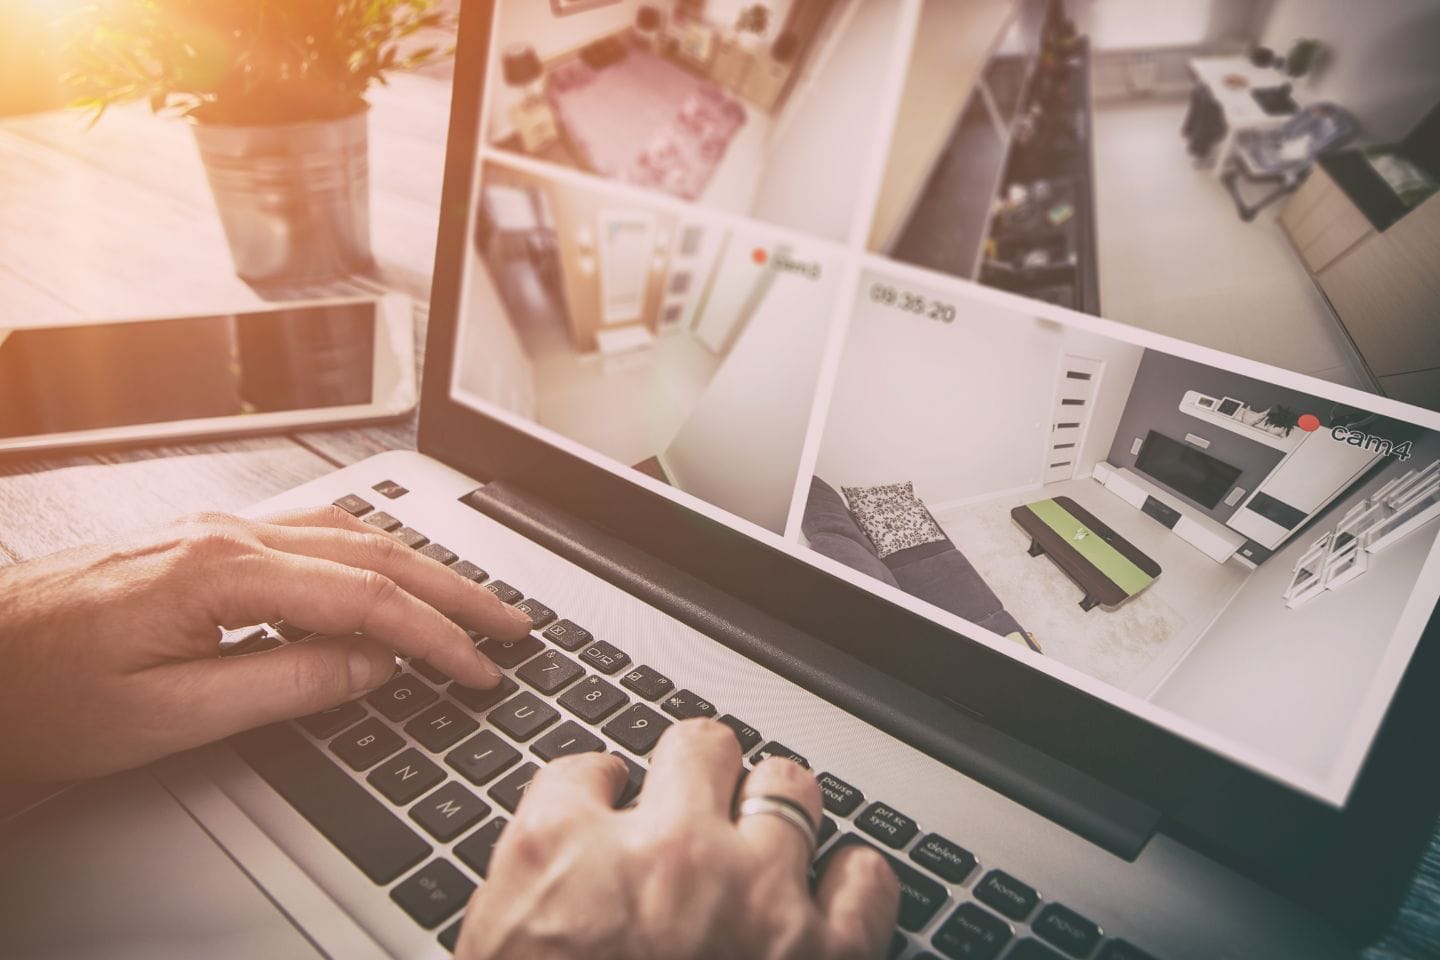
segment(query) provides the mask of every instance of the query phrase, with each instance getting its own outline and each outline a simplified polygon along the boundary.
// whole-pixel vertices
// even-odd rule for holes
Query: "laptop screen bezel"
[[[479,131],[494,1],[467,2],[462,7],[421,404],[418,449],[482,481],[502,480],[518,486],[667,563],[781,619],[910,686],[948,701],[958,712],[985,723],[1158,810],[1163,818],[1224,846],[1279,810],[1305,820],[1312,835],[1340,827],[1345,814],[1169,731],[850,584],[822,570],[648,490],[638,484],[465,405],[450,394],[479,148]],[[1387,724],[1376,737],[1402,737]]]

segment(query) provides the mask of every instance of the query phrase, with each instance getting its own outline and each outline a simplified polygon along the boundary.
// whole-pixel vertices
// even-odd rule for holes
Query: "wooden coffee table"
[[[1087,612],[1098,605],[1110,608],[1119,606],[1149,586],[1162,573],[1159,564],[1109,528],[1070,498],[1062,496],[1013,508],[1011,517],[1031,538],[1030,556],[1048,555],[1054,564],[1080,587],[1085,594],[1079,605]]]

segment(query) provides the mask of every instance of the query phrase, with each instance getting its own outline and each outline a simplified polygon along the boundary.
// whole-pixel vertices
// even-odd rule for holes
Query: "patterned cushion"
[[[882,558],[903,549],[944,539],[945,536],[913,491],[913,483],[906,483],[863,487],[841,487],[852,514],[874,545],[878,556]]]

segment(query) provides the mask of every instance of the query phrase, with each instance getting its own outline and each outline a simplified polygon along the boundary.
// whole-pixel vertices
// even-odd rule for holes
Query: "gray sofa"
[[[1005,637],[1016,632],[1030,645],[1027,632],[1003,607],[1001,601],[949,539],[904,549],[881,559],[869,539],[854,520],[842,496],[818,477],[813,477],[801,527],[813,550]]]

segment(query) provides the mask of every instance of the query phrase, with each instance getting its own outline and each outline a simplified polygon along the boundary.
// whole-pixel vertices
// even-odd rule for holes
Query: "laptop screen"
[[[1211,85],[1213,102],[1269,81],[1243,58],[1204,53],[1212,37],[1156,38],[1161,55],[1126,61],[1129,38],[1099,16],[1074,22],[1062,3],[925,0],[674,0],[501,0],[494,13],[451,384],[455,399],[1283,783],[1335,805],[1343,802],[1440,591],[1440,367],[1427,317],[1380,313],[1355,293],[1370,261],[1348,261],[1375,233],[1363,221],[1307,220],[1320,204],[1345,202],[1317,159],[1326,123],[1287,145],[1280,124],[1232,103],[1229,135],[1207,125],[1187,93]],[[1268,136],[1260,161],[1290,164],[1288,180],[1232,172],[1236,155]]]

